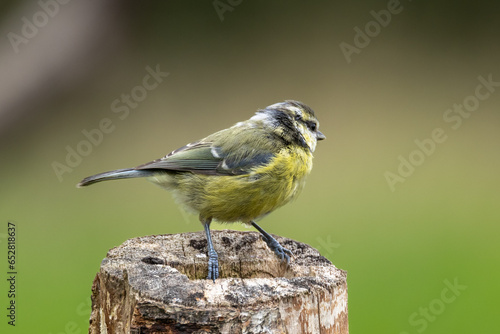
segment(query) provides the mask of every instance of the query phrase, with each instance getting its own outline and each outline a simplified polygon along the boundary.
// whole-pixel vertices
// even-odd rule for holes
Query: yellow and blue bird
[[[318,141],[326,138],[319,130],[319,123],[312,109],[300,101],[288,100],[258,110],[254,116],[229,128],[220,131],[173,151],[164,157],[133,168],[115,170],[87,177],[77,185],[81,187],[102,181],[118,179],[143,177],[169,191],[186,210],[198,214],[206,232],[208,253],[208,279],[214,280],[219,277],[218,255],[213,246],[210,233],[211,220],[226,223],[240,222],[254,226],[261,234],[263,239],[280,260],[289,263],[292,252],[283,247],[269,234],[254,222],[284,205],[297,196],[304,185],[306,176],[311,172],[313,155]]]

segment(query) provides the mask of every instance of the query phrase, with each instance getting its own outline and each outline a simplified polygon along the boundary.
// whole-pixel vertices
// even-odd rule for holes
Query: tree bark
[[[206,240],[203,232],[150,236],[131,239],[119,246],[110,250],[93,282],[92,291],[92,309],[89,333],[301,333],[348,333],[347,289],[346,272],[338,269],[315,249],[305,244],[292,240],[275,236],[280,243],[294,253],[289,267],[282,263],[261,239],[259,233],[225,230],[212,232],[214,245],[219,255],[221,277],[214,282],[206,279],[207,271]]]

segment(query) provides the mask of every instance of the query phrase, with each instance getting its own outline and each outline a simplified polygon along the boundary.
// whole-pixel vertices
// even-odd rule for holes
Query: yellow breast
[[[284,148],[268,164],[257,167],[249,174],[234,176],[219,176],[184,173],[176,175],[175,187],[170,187],[178,201],[192,211],[199,213],[202,217],[215,219],[221,222],[232,222],[239,221],[246,222],[257,219],[269,213],[279,207],[287,203],[297,195],[303,187],[306,175],[312,170],[312,155],[310,151],[299,148]]]

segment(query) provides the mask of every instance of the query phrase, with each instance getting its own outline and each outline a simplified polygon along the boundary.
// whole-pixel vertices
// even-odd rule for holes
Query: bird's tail
[[[91,176],[84,178],[81,182],[77,184],[77,187],[82,187],[90,185],[98,182],[117,179],[144,177],[152,176],[153,172],[150,170],[138,170],[131,168],[129,169],[121,169],[102,173]]]

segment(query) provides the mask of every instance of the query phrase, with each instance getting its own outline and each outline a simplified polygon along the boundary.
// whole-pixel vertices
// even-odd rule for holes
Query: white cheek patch
[[[314,152],[316,147],[317,141],[313,139],[310,143],[310,146],[311,152]]]
[[[304,131],[304,128],[300,127],[301,134],[302,134],[308,145],[312,153],[313,152],[314,152],[316,147],[317,141],[315,134],[307,130]]]

